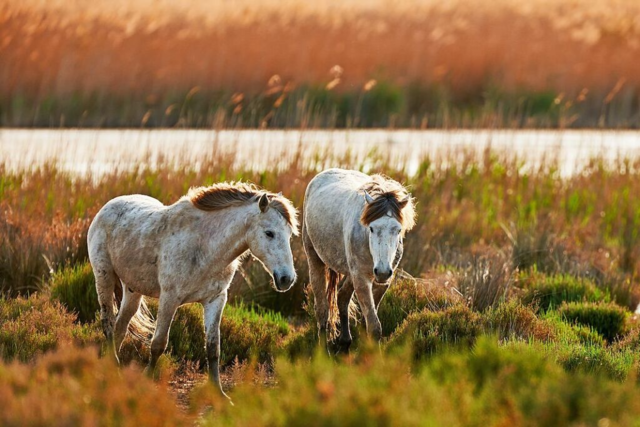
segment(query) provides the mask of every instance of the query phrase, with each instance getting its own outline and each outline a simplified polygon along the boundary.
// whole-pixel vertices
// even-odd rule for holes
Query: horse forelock
[[[267,194],[270,201],[270,207],[276,209],[286,221],[292,229],[294,234],[298,235],[298,226],[297,211],[290,201],[286,198],[277,194],[260,189],[255,184],[236,182],[230,183],[220,183],[205,187],[199,187],[191,188],[187,194],[186,198],[191,202],[193,206],[201,210],[208,211],[215,211],[236,206],[240,206],[258,201],[263,194]]]
[[[369,194],[373,199],[371,203],[366,203],[360,218],[361,223],[367,226],[374,221],[383,217],[389,214],[402,224],[403,231],[407,231],[413,228],[415,224],[415,210],[413,198],[409,194],[407,190],[398,182],[380,175],[374,175],[371,181],[364,185],[361,189]],[[408,197],[407,202],[402,206],[403,200]]]

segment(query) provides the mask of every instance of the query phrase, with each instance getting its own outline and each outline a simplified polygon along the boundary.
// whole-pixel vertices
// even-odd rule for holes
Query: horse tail
[[[337,272],[327,267],[326,281],[327,279],[327,298],[329,314],[328,317],[328,329],[332,335],[336,330],[336,326],[338,322],[338,312],[337,301],[338,285],[341,279],[341,275]]]
[[[149,309],[145,298],[143,297],[138,310],[131,320],[129,327],[129,331],[135,339],[141,341],[144,345],[149,346],[154,333],[156,324],[153,316]]]
[[[134,339],[140,342],[145,346],[150,346],[151,340],[155,331],[155,320],[153,315],[150,311],[144,296],[141,300],[140,305],[135,315],[132,317],[128,327],[128,332],[132,335]],[[118,306],[118,302],[114,300],[114,310],[115,312],[119,311]]]

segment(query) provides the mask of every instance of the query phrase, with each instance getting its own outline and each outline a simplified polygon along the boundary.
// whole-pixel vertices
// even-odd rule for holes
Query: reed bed
[[[488,3],[464,0],[443,3],[432,0],[299,2],[267,0],[259,3],[243,0],[235,2],[192,0],[185,2],[68,1],[4,0],[0,3],[0,88],[2,123],[21,126],[232,126],[236,127],[485,126],[638,126],[638,95],[640,59],[640,6],[635,0],[534,0],[527,2],[500,0]]]
[[[637,199],[640,165],[637,160],[620,159],[612,163],[594,159],[570,177],[560,178],[557,161],[547,159],[534,168],[522,168],[522,161],[509,155],[490,152],[457,156],[455,160],[422,158],[414,175],[392,164],[383,153],[373,153],[361,160],[333,158],[330,154],[310,158],[301,146],[291,162],[263,171],[254,171],[235,164],[233,158],[222,154],[205,155],[197,166],[159,159],[155,165],[136,168],[118,168],[99,176],[66,172],[52,164],[28,170],[11,170],[0,166],[0,220],[1,244],[0,287],[3,293],[14,295],[45,287],[50,274],[59,268],[87,260],[86,233],[91,219],[103,204],[117,195],[137,193],[150,195],[168,204],[175,202],[191,187],[227,180],[247,180],[274,191],[281,191],[300,207],[306,186],[317,172],[330,165],[385,173],[407,184],[418,201],[418,227],[407,236],[402,267],[416,278],[426,275],[436,266],[447,266],[461,271],[470,268],[464,286],[472,295],[477,293],[477,281],[484,281],[480,290],[492,289],[495,295],[474,295],[476,303],[487,307],[508,287],[512,273],[496,266],[496,260],[512,269],[528,270],[533,268],[545,273],[588,277],[609,290],[615,300],[633,309],[638,302],[638,274],[640,270],[640,255],[635,243],[640,229],[640,203]],[[292,293],[275,295],[266,285],[268,278],[259,265],[248,261],[242,274],[236,277],[238,292],[252,300],[261,299],[264,304],[291,313],[301,309],[303,297],[302,286]],[[306,263],[299,239],[293,239],[293,250],[301,284],[306,282]]]
[[[182,424],[197,422],[207,425],[270,425],[358,423],[393,425],[422,425],[430,421],[452,425],[632,425],[640,412],[637,404],[640,326],[634,312],[640,300],[638,277],[640,258],[635,244],[640,228],[640,204],[636,199],[640,170],[639,159],[593,160],[572,176],[562,177],[553,159],[529,168],[511,154],[488,152],[457,156],[455,160],[422,158],[415,174],[394,166],[384,154],[374,153],[362,160],[317,155],[313,162],[301,146],[291,162],[257,172],[237,165],[232,157],[220,154],[205,155],[197,166],[169,158],[135,168],[121,167],[100,175],[70,173],[55,163],[24,169],[0,168],[0,396],[8,409],[0,414],[3,424],[91,425]],[[162,358],[157,386],[140,374],[149,350],[129,337],[125,342],[120,373],[109,358],[97,358],[102,340],[92,273],[87,263],[85,236],[90,219],[105,202],[120,194],[143,193],[172,204],[192,186],[228,180],[246,180],[283,193],[299,207],[309,179],[328,164],[385,173],[409,185],[417,200],[418,226],[407,235],[401,271],[380,305],[379,314],[385,331],[381,346],[368,341],[361,322],[353,325],[353,354],[328,359],[318,347],[312,299],[305,290],[307,268],[299,238],[292,245],[299,280],[292,290],[281,295],[272,291],[262,267],[247,260],[231,287],[231,301],[222,320],[223,382],[238,406],[231,407],[204,380],[203,311],[197,303],[182,307],[174,319],[167,354]],[[164,407],[148,415],[152,397]]]

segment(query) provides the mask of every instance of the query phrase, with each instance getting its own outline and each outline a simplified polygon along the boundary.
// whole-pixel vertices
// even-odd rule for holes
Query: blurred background
[[[0,122],[1,126],[42,127],[347,128],[378,127],[428,128],[433,127],[638,128],[640,121],[640,2],[633,0],[496,0],[488,3],[476,0],[325,1],[307,2],[296,0],[235,1],[103,0],[1,0],[0,5]]]

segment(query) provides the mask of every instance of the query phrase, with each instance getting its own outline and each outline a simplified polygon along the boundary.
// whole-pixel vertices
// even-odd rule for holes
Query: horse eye
[[[268,238],[274,238],[274,233],[271,231],[266,231],[265,233]]]
[[[370,232],[373,233],[374,232],[372,227],[369,227]]]

